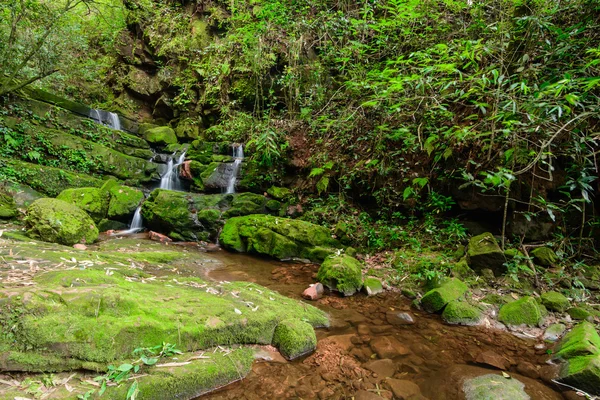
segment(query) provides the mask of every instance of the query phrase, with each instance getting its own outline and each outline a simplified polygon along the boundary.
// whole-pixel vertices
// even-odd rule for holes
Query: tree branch
[[[24,81],[18,83],[14,86],[6,88],[8,84],[4,85],[2,89],[0,89],[0,96],[16,91],[32,83],[42,79],[55,73],[59,71],[58,69],[54,69],[54,70],[43,73]]]

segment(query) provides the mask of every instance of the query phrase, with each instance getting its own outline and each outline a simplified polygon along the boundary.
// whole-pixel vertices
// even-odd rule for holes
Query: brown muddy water
[[[449,326],[443,323],[438,315],[430,315],[411,308],[410,301],[398,293],[389,291],[370,298],[362,294],[345,299],[331,293],[311,304],[330,314],[331,328],[317,330],[318,346],[316,352],[301,359],[287,362],[272,349],[266,348],[264,360],[255,363],[250,374],[242,380],[198,399],[355,399],[400,398],[440,400],[465,399],[462,388],[465,379],[492,373],[502,375],[501,367],[509,375],[524,383],[526,392],[533,400],[549,400],[571,398],[574,392],[561,393],[551,381],[556,367],[548,364],[548,347],[541,341],[521,339],[501,330],[482,327]],[[292,298],[301,299],[301,293],[314,279],[318,266],[307,264],[286,263],[220,251],[207,254],[207,262],[197,270],[201,276],[218,281],[251,281],[270,288]],[[413,324],[402,325],[397,313],[410,313],[414,320]]]

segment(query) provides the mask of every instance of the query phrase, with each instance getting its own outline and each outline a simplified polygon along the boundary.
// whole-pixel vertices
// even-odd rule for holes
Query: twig
[[[540,286],[538,278],[537,271],[528,253],[527,248],[528,247],[534,247],[532,246],[522,245],[521,248],[526,258],[528,264],[534,273],[534,284],[536,288],[539,288]],[[535,246],[538,247],[540,246]]]

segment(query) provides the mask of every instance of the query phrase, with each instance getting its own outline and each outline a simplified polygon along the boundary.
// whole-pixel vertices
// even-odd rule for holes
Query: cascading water
[[[178,158],[176,162],[174,159],[175,153],[170,157],[167,163],[167,167],[165,172],[161,179],[160,184],[160,189],[177,190],[182,190],[183,186],[179,178],[178,168],[185,160],[186,151],[184,151]]]
[[[233,147],[233,155],[234,159],[233,166],[230,177],[229,177],[227,186],[225,194],[231,194],[235,193],[235,186],[240,166],[244,158],[243,144],[241,144]]]
[[[114,235],[115,236],[127,235],[131,234],[136,233],[144,229],[143,224],[143,219],[141,215],[141,205],[136,209],[130,225],[129,229],[121,231],[116,232]]]
[[[96,109],[90,109],[89,117],[97,122],[116,130],[121,130],[120,120],[118,115],[114,113]]]

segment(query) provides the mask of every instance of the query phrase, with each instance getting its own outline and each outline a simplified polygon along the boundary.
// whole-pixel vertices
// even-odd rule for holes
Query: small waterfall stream
[[[131,222],[129,229],[117,232],[112,235],[116,236],[127,235],[136,233],[144,229],[143,224],[143,219],[141,215],[141,205],[136,209]]]
[[[231,194],[235,193],[235,185],[237,180],[239,169],[244,157],[243,144],[238,145],[233,147],[233,154],[234,160],[233,167],[231,171],[231,175],[228,180],[228,182],[225,193],[227,194]]]
[[[122,130],[121,127],[119,116],[115,113],[110,112],[102,110],[95,109],[91,109],[90,112],[89,117],[99,123],[107,126],[113,129],[118,130]]]
[[[176,152],[168,159],[166,170],[164,174],[161,178],[160,185],[159,187],[162,189],[175,190],[182,190],[183,186],[179,177],[178,167],[185,161],[186,150],[175,160]]]

